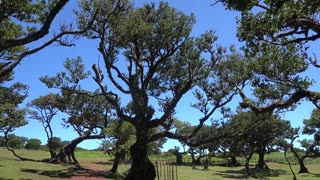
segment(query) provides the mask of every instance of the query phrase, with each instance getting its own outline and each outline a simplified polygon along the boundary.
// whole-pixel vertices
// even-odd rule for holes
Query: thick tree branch
[[[243,92],[242,90],[238,88],[239,93],[243,101],[239,105],[243,108],[249,108],[253,111],[259,113],[271,112],[275,110],[276,109],[283,109],[288,108],[293,105],[299,102],[301,99],[306,98],[307,98],[313,102],[314,102],[320,99],[320,93],[310,91],[306,90],[299,90],[293,93],[286,101],[276,100],[271,104],[267,105],[263,107],[259,107],[254,104]]]
[[[104,58],[105,65],[107,72],[107,74],[112,83],[117,89],[123,93],[128,94],[130,93],[130,91],[125,89],[116,81],[112,72],[112,68],[117,74],[118,78],[120,78],[123,82],[129,86],[129,81],[123,76],[118,68],[113,65],[113,57],[115,46],[113,43],[113,41],[111,41],[110,40],[109,45],[107,50],[104,43],[105,42],[104,35],[100,38],[99,49],[98,47],[99,52],[103,55],[103,60]]]
[[[149,139],[149,143],[150,142],[156,141],[162,138],[167,138],[174,139],[184,142],[187,140],[187,136],[183,136],[179,134],[174,133],[167,131],[166,131],[152,135]]]
[[[125,115],[121,107],[120,107],[118,95],[111,92],[108,92],[106,88],[101,81],[99,81],[100,74],[97,68],[97,66],[92,66],[93,69],[95,73],[95,77],[93,78],[97,84],[98,84],[102,92],[102,93],[107,100],[115,109],[117,113],[117,116],[121,119],[125,120],[132,123],[133,121],[131,117]],[[112,98],[113,97],[115,98]]]
[[[280,32],[272,38],[276,40],[280,38],[286,37],[297,34],[301,34],[304,33],[304,37],[294,38],[283,43],[280,44],[282,45],[286,45],[292,43],[299,43],[305,41],[312,41],[316,40],[320,38],[320,24],[316,21],[312,19],[306,18],[301,18],[297,19],[290,19],[291,22],[288,23],[287,27],[292,27],[292,29],[288,31],[284,32]],[[315,34],[311,36],[308,36],[308,34],[311,29]],[[301,31],[298,30],[301,29]]]
[[[0,42],[0,52],[13,47],[24,45],[37,40],[43,37],[50,32],[49,31],[49,30],[52,23],[54,19],[59,12],[69,1],[70,0],[60,0],[53,8],[49,13],[41,28],[36,32],[29,35],[23,38],[19,39],[11,39]]]
[[[5,143],[6,141],[6,146],[7,150],[11,152],[14,156],[23,161],[27,161],[40,162],[49,162],[50,159],[49,158],[40,160],[31,159],[29,158],[23,157],[17,154],[14,149],[10,147],[9,142],[10,144],[10,140],[8,136],[9,134],[9,132],[13,131],[11,130],[13,129],[9,128],[4,132]]]
[[[9,73],[12,72],[15,67],[27,56],[35,53],[41,50],[50,45],[56,41],[60,38],[65,35],[73,35],[82,34],[88,30],[90,29],[93,24],[95,18],[96,18],[98,11],[96,11],[94,16],[92,20],[89,23],[87,27],[81,30],[77,31],[66,31],[62,32],[55,36],[51,39],[45,43],[38,47],[28,51],[24,52],[21,54],[19,56],[17,60],[10,64],[11,63],[6,63],[6,65],[10,65],[2,71],[0,73],[0,77],[3,77]]]

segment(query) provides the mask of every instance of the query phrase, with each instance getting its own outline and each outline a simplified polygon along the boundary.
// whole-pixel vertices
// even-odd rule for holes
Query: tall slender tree
[[[57,100],[57,95],[53,94],[49,94],[45,96],[41,96],[33,100],[27,104],[28,107],[33,109],[35,110],[30,111],[30,117],[41,122],[46,134],[47,138],[48,145],[51,158],[54,158],[55,154],[53,146],[53,137],[54,137],[52,128],[51,123],[54,117],[58,114],[59,108]]]

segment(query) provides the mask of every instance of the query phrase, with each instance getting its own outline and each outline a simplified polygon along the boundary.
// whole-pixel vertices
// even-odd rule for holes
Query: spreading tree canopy
[[[290,0],[286,1],[252,0],[237,1],[229,0],[218,0],[215,2],[222,2],[227,9],[241,12],[241,16],[238,20],[238,27],[237,36],[240,41],[245,43],[243,50],[248,59],[253,59],[258,70],[253,70],[253,78],[250,84],[255,90],[253,96],[248,95],[240,90],[243,100],[242,107],[249,108],[255,111],[268,112],[278,109],[291,108],[303,99],[307,99],[319,108],[320,93],[311,89],[313,80],[301,75],[301,73],[307,71],[308,67],[312,66],[316,68],[320,67],[315,57],[311,55],[308,50],[309,42],[318,40],[320,36],[319,12],[320,2],[311,0],[301,1]],[[260,102],[261,98],[269,100],[263,103],[256,103],[254,99],[248,98],[256,95]]]
[[[152,3],[136,8],[130,3],[126,1],[96,1],[80,1],[80,10],[76,12],[79,28],[86,27],[89,22],[96,15],[91,28],[85,35],[88,39],[97,42],[98,51],[102,59],[102,63],[91,62],[94,73],[93,79],[97,83],[101,93],[111,105],[119,119],[128,122],[134,126],[136,140],[130,149],[132,160],[132,166],[128,175],[127,179],[155,179],[155,169],[148,157],[148,145],[153,142],[166,137],[186,141],[198,132],[199,130],[215,111],[230,102],[235,93],[235,86],[240,78],[232,73],[240,71],[230,71],[242,66],[237,66],[240,55],[235,52],[234,47],[227,50],[216,44],[217,38],[212,30],[197,37],[190,36],[195,20],[193,15],[189,16],[171,7],[166,3],[161,2],[158,6]],[[196,102],[193,106],[199,110],[203,115],[199,120],[199,125],[191,132],[184,136],[174,133],[174,121],[172,117],[178,102],[189,92],[193,92]],[[65,78],[62,73],[59,77],[49,78],[52,82],[47,81],[48,87],[57,87],[63,89],[77,89],[64,83]],[[121,100],[126,98],[128,101]],[[97,8],[99,10],[96,16]],[[233,61],[233,64],[228,61]]]

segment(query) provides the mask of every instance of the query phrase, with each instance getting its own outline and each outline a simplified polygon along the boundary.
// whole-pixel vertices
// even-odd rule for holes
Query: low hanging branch
[[[48,161],[49,163],[62,162],[67,164],[73,162],[76,166],[80,167],[80,163],[78,161],[75,156],[75,150],[77,146],[77,145],[86,140],[95,139],[101,139],[105,138],[105,135],[103,134],[97,135],[93,135],[89,132],[90,133],[86,133],[76,138],[71,141],[66,145],[62,148],[60,150],[58,154],[53,158],[49,161]]]
[[[10,128],[4,132],[4,136],[6,143],[6,147],[8,151],[12,152],[13,155],[19,159],[23,161],[27,161],[40,162],[49,162],[50,160],[50,158],[43,159],[41,160],[37,160],[23,157],[17,154],[14,149],[10,147],[9,142],[10,144],[10,140],[8,136],[8,135],[11,130]]]

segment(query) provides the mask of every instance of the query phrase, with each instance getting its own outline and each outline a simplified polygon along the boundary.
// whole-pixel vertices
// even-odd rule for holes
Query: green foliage
[[[96,94],[91,97],[90,92],[85,91],[81,91],[81,93],[73,92],[62,92],[64,93],[60,100],[61,100],[61,105],[60,110],[68,114],[70,116],[66,119],[64,119],[64,125],[68,127],[68,126],[72,126],[78,133],[83,133],[88,130],[93,131],[94,129],[98,129],[102,130],[106,125],[108,116],[107,115],[108,111],[110,110],[108,104],[103,96]]]
[[[242,11],[249,10],[254,6],[257,1],[258,0],[216,0],[215,4],[220,2],[224,4],[227,10],[228,9]]]
[[[41,142],[40,140],[35,138],[30,138],[32,139],[28,139],[25,145],[25,148],[28,149],[35,150],[39,150],[41,146]]]
[[[303,133],[306,134],[310,134],[308,135],[315,134],[315,136],[320,133],[320,110],[318,109],[314,109],[311,114],[311,115],[310,119],[305,119],[303,122],[305,126],[304,125]],[[319,138],[319,137],[315,137],[318,138]]]
[[[286,130],[290,128],[290,122],[279,119],[276,115],[266,114],[257,114],[251,111],[247,112],[243,111],[238,111],[231,119],[231,120],[227,125],[225,130],[229,133],[232,134],[230,138],[223,139],[222,142],[223,146],[233,153],[238,154],[242,151],[245,152],[254,151],[258,148],[262,148],[266,150],[267,146],[270,145],[272,146],[275,139],[283,137]]]
[[[85,67],[83,63],[83,61],[81,57],[71,59],[67,58],[64,63],[64,66],[67,72],[63,72],[57,73],[55,77],[43,76],[45,77],[40,77],[40,81],[44,83],[48,88],[54,88],[63,87],[71,89],[75,89],[79,84],[80,81],[85,79],[89,77],[90,73],[90,71],[85,71]]]
[[[317,27],[317,23],[319,20],[318,16],[320,8],[320,3],[317,1],[307,0],[302,2],[298,1],[250,0],[241,1],[227,0],[219,0],[216,2],[221,2],[229,9],[239,11],[242,13],[239,22],[238,36],[240,40],[245,40],[250,46],[257,43],[261,43],[264,40],[280,43],[301,42],[306,42],[309,40],[314,40],[320,38],[314,34],[318,34]]]
[[[134,126],[136,142],[130,149],[132,158],[137,169],[148,168],[140,163],[147,163],[147,153],[151,146],[160,147],[166,137],[180,139],[187,139],[187,137],[171,132],[175,125],[172,117],[179,102],[185,94],[193,90],[197,91],[200,103],[195,105],[204,115],[200,120],[200,125],[187,135],[197,132],[216,110],[228,103],[236,93],[234,90],[240,78],[240,73],[234,75],[230,73],[228,62],[231,58],[234,62],[242,55],[236,53],[235,48],[230,48],[230,56],[226,50],[220,46],[216,45],[217,37],[214,32],[209,30],[198,37],[191,37],[191,33],[195,20],[193,14],[187,15],[170,6],[165,2],[161,2],[157,5],[153,3],[147,3],[142,7],[135,8],[129,1],[96,1],[91,0],[87,1],[80,1],[80,9],[76,12],[78,27],[83,27],[90,21],[97,10],[99,10],[91,28],[85,35],[90,40],[98,41],[98,50],[104,62],[104,66],[94,64],[92,68],[94,72],[93,78],[101,90],[94,93],[81,90],[79,82],[82,78],[77,72],[85,73],[81,70],[71,71],[79,66],[70,66],[67,73],[58,73],[55,78],[46,77],[41,79],[49,87],[64,89],[62,95],[68,107],[62,110],[71,116],[65,121],[74,127],[85,122],[91,126],[92,124],[86,120],[94,114],[87,113],[93,104],[87,102],[91,100],[84,95],[90,95],[96,97],[103,96],[106,100],[105,104],[110,104],[111,110],[118,118],[118,120],[127,122]],[[89,117],[75,117],[80,109]],[[130,101],[120,101],[121,96],[130,97]],[[74,89],[79,93],[77,95],[73,94]],[[100,67],[105,67],[105,71],[101,71]],[[233,69],[241,69],[240,65]],[[130,171],[131,176],[137,174]],[[159,114],[155,113],[157,107]],[[84,101],[88,103],[78,103]],[[154,104],[155,100],[159,104]]]
[[[302,133],[304,134],[313,135],[313,139],[308,139],[310,140],[304,139],[300,141],[299,141],[302,147],[304,147],[306,150],[305,155],[311,157],[319,157],[320,155],[320,116],[319,109],[314,109],[311,114],[311,115],[310,119],[306,119],[303,121],[304,125]]]
[[[108,125],[105,129],[106,136],[107,140],[102,144],[104,151],[109,152],[113,152],[113,153],[125,151],[127,153],[128,153],[131,145],[136,141],[135,134],[135,128],[130,123],[120,120],[112,120],[114,121],[110,121]]]
[[[0,77],[1,80],[11,73],[16,66],[28,55],[33,54],[55,42],[59,38],[58,35],[45,43],[43,43],[37,47],[28,47],[29,44],[42,38],[48,34],[51,25],[55,17],[68,1],[62,0],[11,0],[9,1],[1,1],[0,4]],[[65,31],[62,27],[60,31]]]
[[[13,148],[14,149],[21,149],[25,147],[25,143],[27,142],[28,138],[20,136],[17,136],[13,134],[9,134],[8,137],[8,143],[9,147]]]
[[[37,110],[35,114],[34,112],[34,117],[31,118],[33,118],[40,121],[46,121],[47,117],[51,117],[51,118],[57,113],[57,109],[59,106],[57,100],[58,95],[50,93],[44,96],[41,96],[33,100],[29,103],[27,105],[28,107],[33,108]],[[43,114],[44,114],[44,116],[40,116]],[[49,121],[51,121],[50,119]]]
[[[37,26],[43,23],[48,14],[48,9],[52,3],[58,2],[55,0],[51,0],[47,2],[40,0],[35,1],[23,0],[14,0],[10,1],[2,1],[0,4],[1,9],[0,16],[0,42],[5,42],[12,39],[19,39],[29,35],[30,34],[34,33],[35,29],[38,29]],[[0,58],[7,60],[17,60],[17,54],[26,50],[22,45],[21,47],[12,48],[5,51],[1,48],[0,53]]]
[[[59,106],[58,101],[58,95],[52,94],[51,93],[45,96],[41,96],[33,100],[26,105],[30,108],[31,108],[29,114],[30,114],[30,118],[40,121],[46,133],[47,139],[49,144],[53,143],[52,142],[53,134],[53,130],[51,126],[51,123],[55,115],[57,115]],[[49,148],[52,152],[52,149],[49,145]]]
[[[25,120],[25,116],[27,111],[26,109],[22,109],[18,107],[20,103],[22,103],[25,98],[27,97],[28,89],[27,85],[25,85],[21,83],[15,83],[8,87],[3,85],[5,81],[6,80],[10,80],[10,76],[5,79],[1,79],[0,88],[0,105],[1,103],[0,112],[0,132],[11,132],[16,128],[22,126],[23,126],[27,123]]]
[[[184,94],[197,85],[201,89],[198,94],[205,93],[207,103],[200,103],[195,107],[201,109],[204,105],[206,110],[211,105],[223,106],[226,102],[220,102],[230,93],[239,79],[240,73],[231,78],[232,74],[228,70],[231,66],[228,60],[232,59],[236,62],[237,57],[234,48],[230,49],[232,55],[228,56],[222,47],[214,45],[217,39],[213,31],[209,31],[198,37],[189,37],[195,21],[194,15],[188,16],[165,3],[161,1],[158,6],[152,3],[143,5],[145,7],[135,8],[127,1],[80,1],[80,9],[76,12],[79,27],[83,27],[92,17],[99,8],[99,12],[92,28],[85,34],[88,39],[100,39],[98,50],[102,55],[105,64],[108,80],[112,83],[104,84],[102,71],[96,65],[92,65],[96,74],[94,78],[101,90],[120,118],[133,124],[137,129],[140,125],[147,130],[162,125],[167,132],[174,125],[169,117],[173,113],[175,107]],[[89,75],[81,69],[75,69],[81,65],[72,66],[65,64],[68,72],[59,73],[54,77],[44,77],[40,79],[49,87],[74,90],[79,86],[78,82]],[[153,119],[155,111],[148,99],[156,98],[163,116],[158,119]],[[132,99],[127,105],[121,105],[119,98],[121,94],[131,95]],[[218,107],[214,107],[210,113],[203,111],[205,115],[201,123],[208,119]],[[164,134],[160,131],[155,137],[163,138]],[[82,59],[78,58],[70,64],[75,64]],[[114,86],[118,91],[110,91]],[[209,58],[204,58],[207,54],[210,54]],[[149,121],[153,122],[149,125],[145,125]],[[125,64],[128,68],[121,68]],[[130,107],[124,111],[124,107]],[[81,72],[80,75],[74,72]],[[227,102],[232,98],[228,98]]]
[[[67,141],[62,141],[60,137],[52,137],[52,148],[54,151],[58,151],[59,150],[63,147],[69,142]],[[46,146],[49,147],[49,145],[47,142]]]
[[[86,132],[97,133],[101,133],[107,122],[107,119],[112,108],[103,95],[98,91],[93,92],[87,91],[82,89],[80,85],[81,81],[85,79],[90,75],[90,71],[85,71],[85,67],[81,58],[79,57],[73,59],[66,59],[64,66],[67,72],[63,72],[57,73],[55,77],[51,77],[47,76],[41,77],[40,80],[44,83],[50,88],[61,88],[61,95],[52,95],[55,100],[52,105],[56,106],[60,111],[69,115],[69,117],[64,119],[64,126],[68,127],[72,126],[79,134],[79,135]]]
[[[242,48],[245,56],[249,61],[246,74],[250,74],[248,86],[252,87],[252,95],[246,97],[242,94],[245,107],[250,107],[260,111],[264,107],[273,107],[264,109],[266,111],[272,111],[277,108],[284,109],[293,109],[300,100],[306,97],[316,105],[320,97],[318,92],[312,91],[308,91],[314,81],[302,73],[307,71],[310,65],[320,68],[316,58],[310,56],[308,49],[308,41],[313,41],[319,39],[319,12],[320,2],[308,0],[303,2],[297,1],[249,0],[240,1],[228,0],[219,0],[215,2],[222,2],[228,10],[240,11],[241,15],[238,19],[237,38],[246,43]],[[308,92],[310,94],[298,95],[300,91]]]

